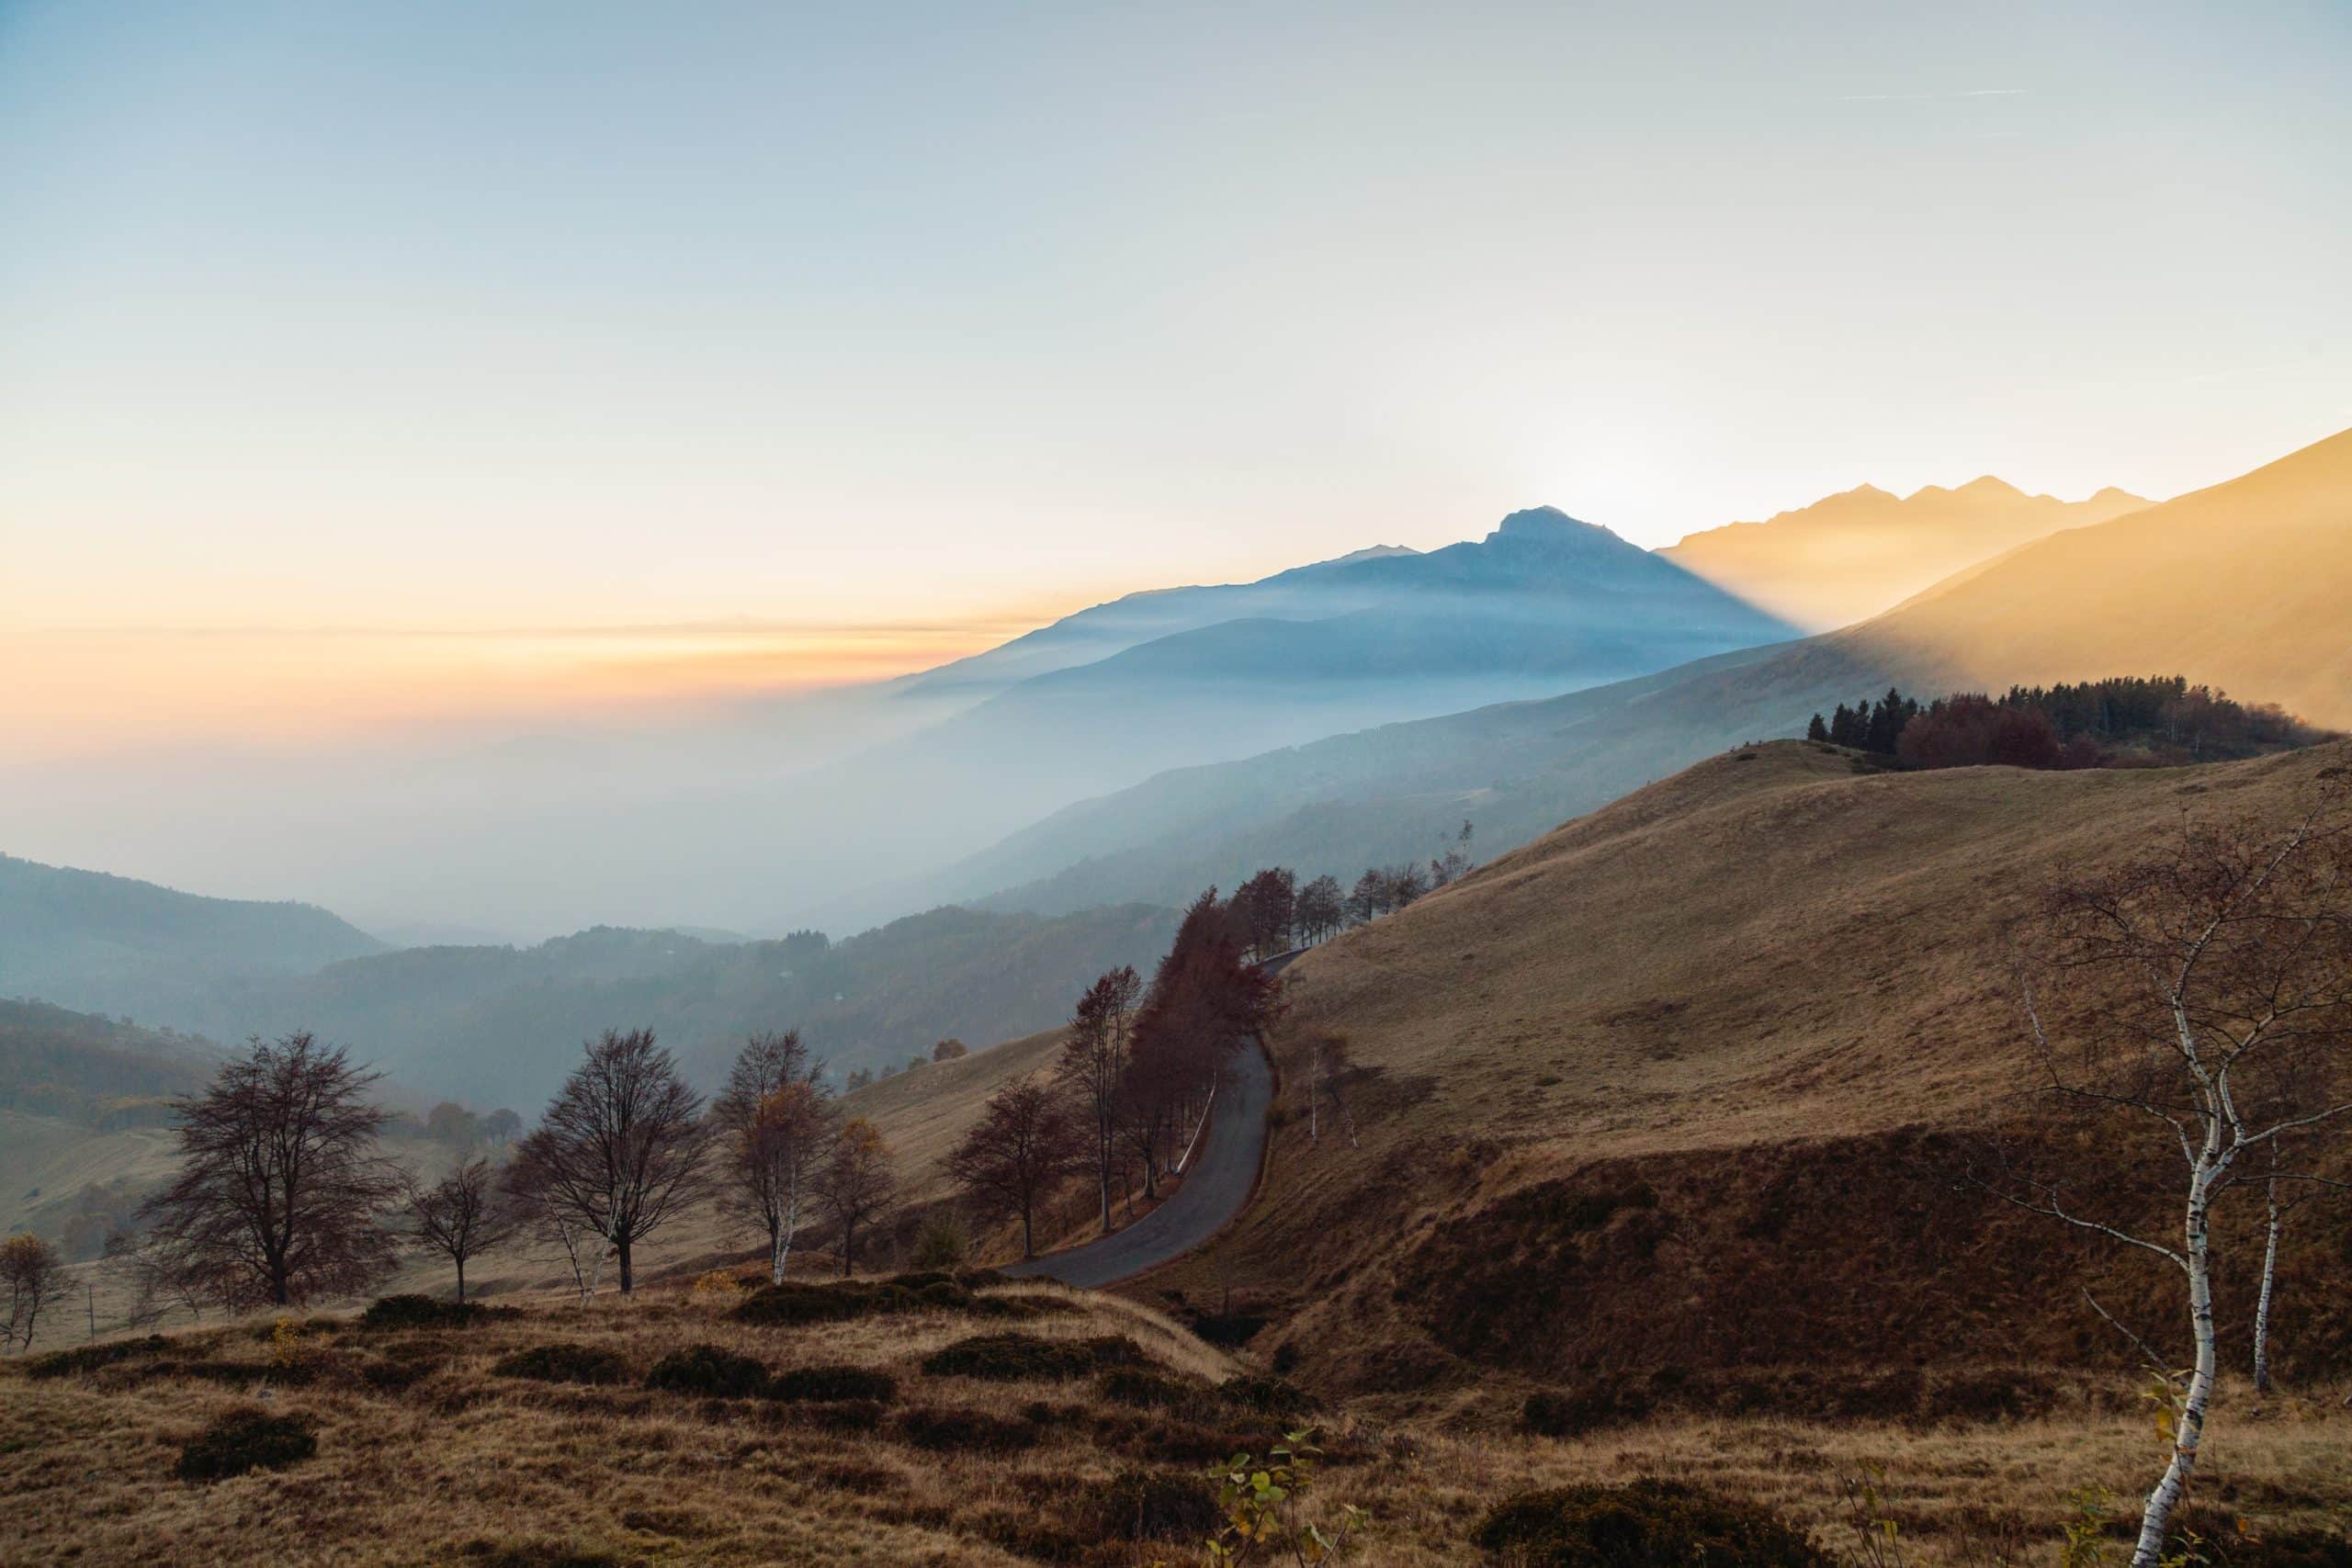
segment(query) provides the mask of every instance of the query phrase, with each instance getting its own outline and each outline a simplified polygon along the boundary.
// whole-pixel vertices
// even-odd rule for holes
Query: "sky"
[[[0,0],[0,763],[262,738],[279,744],[517,712],[626,709],[853,681],[936,663],[1085,604],[1137,588],[1243,578],[1376,543],[1430,547],[1482,534],[1507,510],[1548,502],[1648,546],[1869,481],[1898,491],[1989,473],[2074,499],[2112,483],[2156,498],[2222,479],[2352,423],[2352,9],[2340,5],[1192,5],[243,3]]]

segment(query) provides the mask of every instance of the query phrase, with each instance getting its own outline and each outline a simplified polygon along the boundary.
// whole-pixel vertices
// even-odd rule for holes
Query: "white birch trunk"
[[[2214,1174],[2210,1158],[2213,1139],[2208,1138],[2208,1158],[2199,1160],[2192,1178],[2185,1238],[2196,1361],[2177,1422],[2173,1455],[2163,1476],[2145,1502],[2141,1531],[2132,1558],[2132,1568],[2155,1568],[2162,1561],[2170,1517],[2185,1497],[2198,1458],[2205,1418],[2217,1371],[2215,1323],[2210,1269],[2209,1208]]]
[[[2267,1187],[2267,1238],[2254,1330],[2253,1374],[2256,1393],[2267,1393],[2271,1386],[2268,1339],[2268,1329],[2283,1214],[2278,1198],[2277,1183],[2274,1179]]]
[[[799,1195],[797,1177],[789,1186],[786,1209],[777,1233],[773,1261],[773,1282],[780,1285],[785,1281],[790,1250],[797,1226]]]

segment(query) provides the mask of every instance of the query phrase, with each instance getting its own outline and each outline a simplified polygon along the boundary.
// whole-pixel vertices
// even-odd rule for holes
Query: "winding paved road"
[[[1095,1242],[1005,1268],[1008,1276],[1050,1278],[1079,1288],[1097,1289],[1162,1266],[1207,1241],[1242,1212],[1256,1184],[1267,1138],[1266,1116],[1272,1095],[1272,1073],[1263,1047],[1256,1043],[1234,1055],[1217,1091],[1204,1141],[1177,1192],[1140,1220]],[[1278,974],[1298,955],[1295,951],[1267,961],[1263,966],[1270,975]]]

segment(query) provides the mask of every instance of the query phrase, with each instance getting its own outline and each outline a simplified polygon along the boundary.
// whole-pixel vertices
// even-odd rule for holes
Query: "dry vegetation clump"
[[[988,1381],[1070,1381],[1105,1369],[1146,1364],[1148,1359],[1140,1345],[1125,1335],[1099,1336],[1081,1339],[1050,1339],[1022,1332],[1009,1332],[963,1338],[924,1358],[922,1370],[933,1376],[957,1376]]]
[[[405,1293],[382,1297],[371,1303],[356,1320],[361,1328],[373,1331],[458,1327],[518,1315],[512,1306],[493,1306],[476,1302],[446,1301],[418,1293]]]
[[[28,1375],[39,1379],[83,1376],[140,1358],[153,1358],[169,1352],[174,1342],[158,1334],[47,1353],[24,1363]]]
[[[757,1289],[732,1310],[741,1323],[786,1327],[930,1312],[1023,1319],[1060,1309],[1057,1298],[979,1294],[985,1287],[1005,1281],[994,1269],[954,1273],[934,1271],[904,1274],[876,1281],[848,1280],[822,1284],[791,1280]]]
[[[868,1402],[877,1406],[896,1400],[899,1382],[889,1372],[854,1365],[820,1364],[786,1369],[769,1377],[765,1391],[768,1398],[784,1402]]]
[[[1023,1416],[1002,1416],[973,1407],[922,1405],[901,1410],[894,1420],[891,1429],[899,1438],[918,1448],[938,1451],[1001,1453],[1035,1447],[1046,1436],[1046,1427]]]
[[[233,1409],[220,1416],[183,1447],[174,1472],[183,1482],[215,1482],[258,1470],[278,1470],[314,1456],[318,1448],[315,1428],[301,1416],[277,1415],[256,1406]]]
[[[1718,1568],[1831,1568],[1836,1560],[1816,1547],[1804,1531],[1767,1508],[1707,1494],[1682,1483],[1645,1478],[1622,1486],[1583,1485],[1518,1495],[1503,1503],[1482,1520],[1472,1537],[1477,1545],[1526,1568],[1685,1568],[1700,1562]]]
[[[633,1374],[627,1358],[608,1348],[560,1340],[533,1346],[511,1352],[493,1362],[489,1371],[496,1376],[548,1382],[609,1385],[628,1382]]]
[[[717,1345],[698,1344],[671,1352],[656,1361],[645,1379],[646,1388],[667,1392],[704,1394],[718,1397],[756,1397],[768,1391],[769,1375],[765,1365],[755,1358],[737,1354]]]

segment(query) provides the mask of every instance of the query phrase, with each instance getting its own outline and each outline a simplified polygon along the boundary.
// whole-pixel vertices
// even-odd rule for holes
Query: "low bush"
[[[1517,1495],[1490,1512],[1472,1534],[1476,1545],[1524,1568],[1686,1568],[1702,1562],[1711,1568],[1831,1568],[1834,1560],[1815,1547],[1807,1535],[1768,1508],[1705,1494],[1680,1483],[1645,1478],[1623,1486],[1583,1485]]]
[[[442,1363],[438,1358],[418,1357],[397,1358],[388,1357],[370,1360],[359,1369],[359,1376],[369,1387],[379,1392],[390,1393],[402,1393],[423,1382],[440,1369]]]
[[[784,1401],[834,1402],[857,1400],[888,1403],[897,1398],[897,1382],[890,1374],[871,1369],[844,1365],[816,1365],[793,1368],[773,1375],[768,1381],[766,1392],[770,1398]]]
[[[551,1342],[517,1350],[497,1360],[491,1369],[495,1375],[550,1382],[609,1385],[628,1382],[631,1374],[627,1359],[608,1349],[570,1342]]]
[[[963,1262],[969,1251],[969,1235],[963,1224],[953,1215],[942,1213],[927,1220],[916,1235],[912,1255],[913,1260],[919,1269],[954,1268]]]
[[[475,1540],[462,1549],[465,1562],[485,1568],[622,1568],[623,1559],[599,1549],[580,1547],[569,1542],[540,1540],[497,1542]]]
[[[736,1354],[719,1346],[702,1344],[672,1352],[657,1361],[645,1379],[647,1389],[725,1397],[752,1397],[766,1392],[770,1377],[764,1365],[755,1359]]]
[[[28,1375],[38,1380],[83,1375],[133,1359],[162,1354],[172,1348],[172,1342],[164,1337],[153,1335],[142,1337],[50,1352],[25,1363]]]
[[[1167,1409],[1203,1403],[1208,1389],[1204,1383],[1170,1375],[1147,1368],[1117,1368],[1104,1374],[1096,1386],[1097,1396],[1104,1403],[1131,1408]]]
[[[941,1284],[955,1285],[956,1281],[953,1273],[938,1269],[925,1269],[894,1275],[883,1282],[910,1292],[919,1292],[930,1286]]]
[[[984,1288],[1012,1283],[1012,1279],[993,1267],[980,1267],[960,1270],[956,1277],[956,1282],[968,1290],[977,1291]]]
[[[1200,1540],[1214,1536],[1223,1522],[1213,1490],[1202,1477],[1190,1472],[1128,1468],[1098,1485],[1088,1501],[1089,1523],[1097,1540],[1136,1542],[1179,1540]]]
[[[849,1320],[863,1314],[867,1310],[864,1292],[850,1287],[830,1287],[790,1281],[761,1288],[733,1310],[738,1321],[762,1325],[786,1326]]]
[[[961,1376],[991,1381],[1068,1381],[1114,1367],[1139,1365],[1148,1359],[1136,1341],[1124,1336],[1105,1336],[1079,1340],[1054,1340],[1017,1332],[966,1337],[933,1353],[922,1363],[925,1372],[937,1376]]]
[[[181,1481],[209,1483],[259,1470],[280,1469],[313,1456],[317,1448],[315,1432],[308,1421],[297,1416],[279,1416],[254,1406],[227,1412],[184,1446],[174,1472]]]
[[[974,1306],[975,1299],[971,1293],[950,1280],[941,1280],[922,1287],[914,1293],[924,1305],[954,1311],[968,1312]]]
[[[1217,1387],[1216,1393],[1228,1404],[1283,1420],[1302,1414],[1312,1406],[1306,1393],[1282,1377],[1243,1374],[1227,1380]]]
[[[1640,1421],[1654,1406],[1648,1385],[1632,1379],[1603,1377],[1567,1388],[1541,1391],[1529,1396],[1522,1407],[1522,1423],[1532,1433],[1554,1438],[1567,1438]]]
[[[469,1326],[489,1320],[519,1316],[517,1308],[495,1307],[474,1302],[446,1301],[422,1294],[407,1293],[382,1297],[371,1303],[356,1320],[360,1328],[372,1331]]]
[[[921,1406],[900,1411],[894,1425],[899,1437],[912,1445],[933,1451],[1008,1452],[1033,1447],[1042,1435],[1038,1427],[1025,1421],[1007,1419],[969,1408]]]

